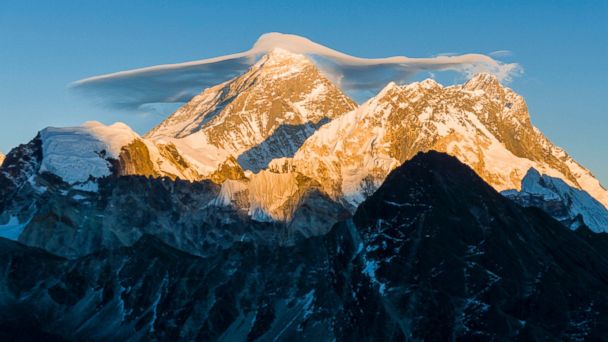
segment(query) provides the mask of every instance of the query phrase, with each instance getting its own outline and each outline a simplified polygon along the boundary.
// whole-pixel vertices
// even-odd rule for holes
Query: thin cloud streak
[[[502,57],[511,57],[513,54],[513,52],[509,50],[498,50],[490,53],[489,54],[490,56],[499,58]]]
[[[284,49],[295,53],[308,55],[314,60],[325,75],[340,86],[347,93],[375,93],[392,80],[401,84],[419,72],[455,71],[469,77],[479,72],[488,72],[495,75],[503,82],[508,82],[523,69],[516,63],[503,63],[483,54],[444,55],[426,58],[413,58],[402,56],[379,58],[364,58],[352,56],[332,49],[300,36],[277,33],[268,33],[261,36],[251,49],[239,53],[184,63],[160,65],[91,77],[72,83],[72,88],[96,100],[102,105],[118,108],[136,110],[147,103],[177,103],[186,101],[207,88],[229,80],[244,72],[262,56],[276,48]]]

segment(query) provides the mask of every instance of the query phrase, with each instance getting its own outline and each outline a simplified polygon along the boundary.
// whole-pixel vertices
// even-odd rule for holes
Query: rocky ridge
[[[309,138],[292,158],[279,158],[270,163],[270,169],[276,172],[297,171],[320,182],[327,193],[333,198],[344,201],[354,208],[377,189],[389,172],[421,151],[437,150],[455,156],[471,167],[485,180],[499,191],[521,188],[521,182],[531,167],[546,175],[562,179],[570,186],[587,192],[604,206],[608,205],[608,193],[591,173],[567,155],[564,150],[554,145],[531,123],[526,104],[522,97],[500,84],[495,77],[487,74],[479,74],[463,85],[444,87],[430,79],[402,86],[390,83],[379,94],[357,108],[322,127]]]
[[[146,137],[154,141],[172,141],[183,154],[204,166],[217,169],[216,165],[231,157],[236,159],[242,168],[256,172],[265,168],[270,160],[279,157],[292,156],[299,147],[319,126],[355,108],[356,104],[325,77],[307,57],[276,48],[250,68],[246,73],[232,80],[203,91],[148,133]]]
[[[185,253],[150,235],[142,235],[132,246],[106,250],[69,260],[8,240],[0,239],[0,336],[7,339],[19,336],[60,339],[209,340],[355,340],[363,336],[379,340],[509,339],[602,340],[608,336],[606,317],[608,306],[608,263],[604,236],[584,229],[573,232],[536,208],[523,208],[504,198],[466,166],[454,158],[435,152],[417,155],[389,175],[383,185],[359,207],[353,218],[339,223],[324,235],[303,239],[290,246],[279,246],[246,239],[202,257]]]

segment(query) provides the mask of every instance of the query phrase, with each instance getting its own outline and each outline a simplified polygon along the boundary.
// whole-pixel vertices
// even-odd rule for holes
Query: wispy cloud
[[[98,99],[100,103],[114,107],[133,109],[149,103],[173,103],[186,101],[204,89],[228,80],[244,72],[264,54],[276,48],[281,48],[296,53],[309,55],[327,76],[342,87],[347,93],[362,92],[374,93],[391,81],[401,83],[420,72],[456,71],[468,77],[480,72],[489,72],[508,83],[514,75],[522,71],[517,63],[503,63],[483,54],[442,55],[426,58],[414,58],[403,56],[380,58],[360,58],[337,51],[300,36],[277,33],[268,33],[261,36],[251,49],[239,53],[184,63],[160,65],[92,77],[75,82],[72,87]]]
[[[490,53],[489,54],[490,56],[498,58],[503,57],[509,57],[513,55],[512,51],[508,50],[498,50]]]
[[[456,52],[441,52],[443,53],[438,53],[432,56],[432,57],[445,56],[456,56],[460,54]]]

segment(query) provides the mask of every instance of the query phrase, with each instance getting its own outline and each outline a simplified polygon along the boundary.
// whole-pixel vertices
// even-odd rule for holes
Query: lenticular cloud
[[[242,73],[266,53],[276,48],[310,56],[324,73],[347,93],[364,92],[376,92],[390,81],[403,82],[419,72],[454,71],[470,76],[478,72],[486,72],[496,75],[501,81],[509,81],[512,75],[521,69],[514,63],[503,63],[483,54],[471,54],[414,58],[399,56],[380,58],[365,58],[355,57],[332,49],[300,36],[277,33],[268,33],[261,36],[250,50],[238,53],[212,58],[183,63],[160,65],[91,77],[72,83],[73,88],[96,97],[104,104],[113,107],[128,109],[137,109],[146,104],[185,102],[206,88],[226,81]]]

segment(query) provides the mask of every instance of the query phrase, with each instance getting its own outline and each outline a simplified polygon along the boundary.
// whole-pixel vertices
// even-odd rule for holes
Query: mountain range
[[[421,153],[391,172],[382,186],[359,206],[353,217],[337,224],[326,233],[282,247],[267,239],[263,243],[247,238],[203,256],[196,256],[171,247],[153,235],[144,234],[133,245],[107,249],[68,259],[5,239],[0,239],[1,337],[30,335],[33,339],[66,340],[312,340],[425,340],[468,339],[491,340],[603,340],[608,334],[606,315],[608,308],[608,260],[605,255],[608,239],[587,229],[572,231],[537,208],[523,208],[497,193],[469,168],[454,158],[437,152]],[[199,250],[209,252],[208,244]],[[149,206],[158,206],[152,199]]]
[[[572,201],[559,192],[560,201],[568,208],[559,220],[573,220],[578,214],[593,231],[606,231],[608,193],[591,173],[554,145],[532,124],[523,98],[504,86],[492,74],[478,74],[464,84],[445,87],[430,79],[401,86],[391,82],[378,94],[359,106],[327,79],[308,57],[277,48],[256,63],[244,74],[202,92],[142,137],[120,122],[109,127],[93,121],[73,128],[46,128],[39,133],[42,155],[38,172],[51,172],[78,189],[96,190],[96,180],[114,173],[120,175],[137,175],[196,181],[209,179],[222,186],[219,202],[245,211],[256,220],[289,222],[306,193],[318,192],[352,212],[363,200],[377,189],[390,171],[420,151],[438,150],[454,156],[471,167],[496,190],[514,194],[522,190],[522,181],[532,168],[541,174],[561,180],[573,191],[579,190],[588,195],[586,201]]]
[[[591,173],[554,144],[533,125],[524,99],[488,73],[479,73],[461,85],[444,86],[431,79],[402,85],[392,82],[361,105],[352,100],[306,56],[275,48],[237,77],[202,91],[142,137],[123,123],[88,122],[78,127],[47,127],[0,159],[0,287],[0,335],[7,338],[28,332],[40,339],[227,340],[355,340],[365,336],[375,339],[416,340],[474,339],[568,340],[608,338],[608,261],[604,252],[608,246],[608,193]]]

